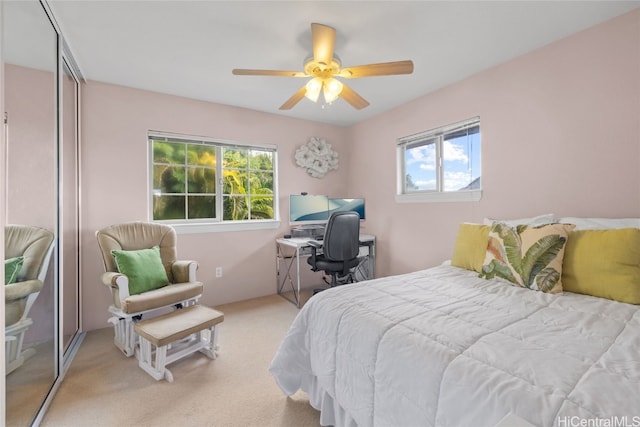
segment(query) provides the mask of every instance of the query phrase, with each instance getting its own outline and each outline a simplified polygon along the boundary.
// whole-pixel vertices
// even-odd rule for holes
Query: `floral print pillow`
[[[511,226],[502,222],[494,222],[490,229],[487,249],[485,258],[480,276],[487,279],[500,278],[522,287],[549,293],[562,293],[562,266],[565,246],[569,232],[576,226],[572,224],[550,224],[538,226],[531,226],[523,225]]]

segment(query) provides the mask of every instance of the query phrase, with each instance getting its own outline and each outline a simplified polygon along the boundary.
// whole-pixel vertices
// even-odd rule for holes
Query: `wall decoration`
[[[296,150],[295,157],[297,165],[305,169],[308,174],[315,178],[322,178],[328,171],[337,169],[339,164],[338,153],[332,150],[332,146],[323,138],[311,137],[307,144],[303,145]]]

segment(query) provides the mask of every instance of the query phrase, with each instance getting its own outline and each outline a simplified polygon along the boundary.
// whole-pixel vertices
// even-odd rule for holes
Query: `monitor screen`
[[[303,224],[324,223],[328,220],[329,214],[329,200],[327,196],[321,195],[290,195],[290,224]]]
[[[361,198],[329,198],[329,217],[332,212],[345,211],[353,211],[357,212],[360,216],[360,220],[365,220],[365,199]]]

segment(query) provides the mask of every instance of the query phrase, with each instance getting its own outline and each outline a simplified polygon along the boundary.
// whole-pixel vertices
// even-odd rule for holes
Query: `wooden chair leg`
[[[201,343],[201,347],[199,351],[204,354],[211,359],[217,359],[217,353],[219,349],[218,344],[218,329],[216,324],[210,328],[205,329],[199,333],[199,339]]]
[[[139,343],[138,359],[139,367],[157,380],[165,379],[169,382],[173,382],[173,377],[170,371],[166,368],[167,360],[167,346],[156,347],[154,352],[153,347],[155,347],[151,342],[140,336]]]
[[[111,317],[108,322],[114,325],[114,344],[128,357],[134,356],[137,342],[137,335],[134,330],[134,321],[130,318]]]

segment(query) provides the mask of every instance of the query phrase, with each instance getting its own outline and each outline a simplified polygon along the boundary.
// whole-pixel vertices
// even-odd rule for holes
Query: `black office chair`
[[[349,211],[333,212],[327,223],[322,244],[318,242],[310,242],[313,251],[307,261],[313,271],[321,270],[332,277],[329,286],[333,287],[339,284],[350,283],[354,281],[350,270],[359,264],[359,240],[360,218],[357,212]],[[323,248],[323,254],[317,254],[318,248]]]

